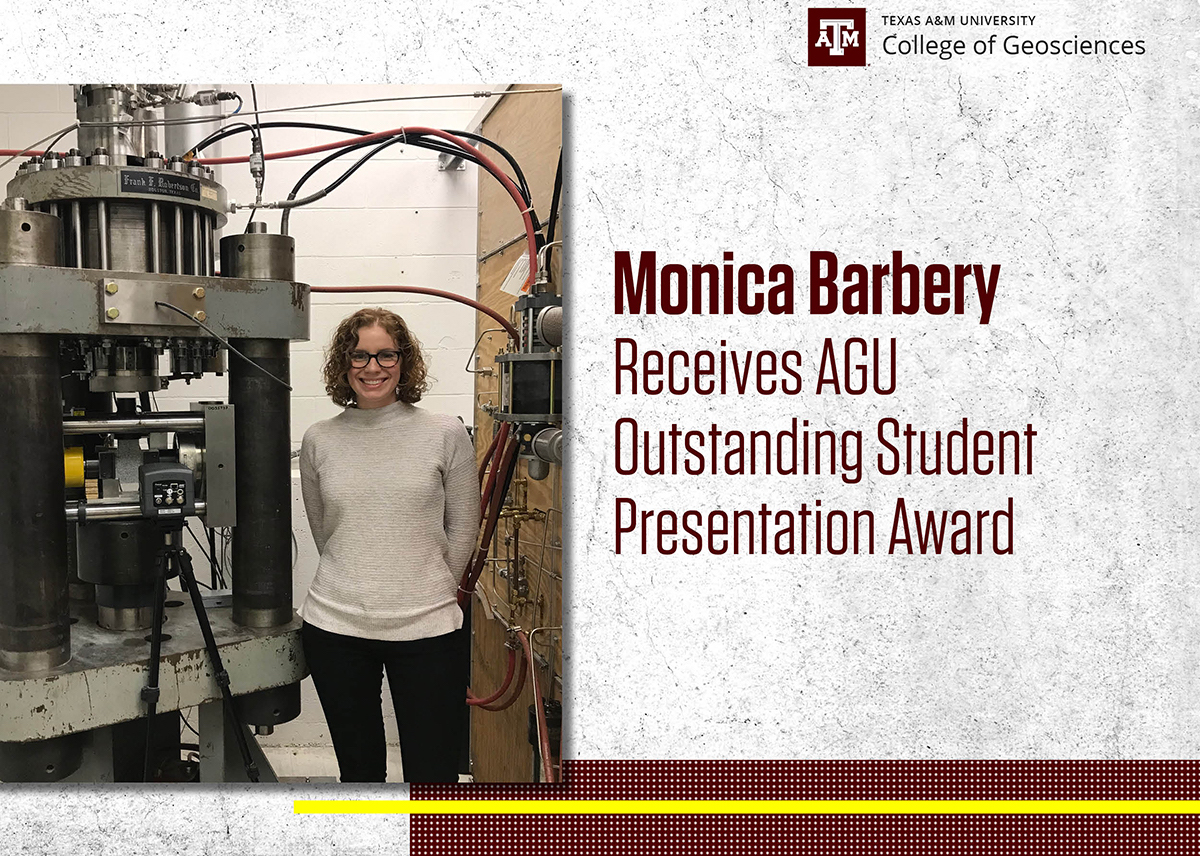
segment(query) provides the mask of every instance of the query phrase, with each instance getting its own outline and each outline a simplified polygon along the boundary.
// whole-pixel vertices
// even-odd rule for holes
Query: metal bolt
[[[107,310],[106,315],[110,320],[115,319],[119,316],[119,308],[114,307]]]
[[[202,322],[206,320],[206,313],[202,310],[195,312],[193,317],[198,321]]]
[[[198,300],[204,299],[206,293],[204,287],[196,287],[193,292],[193,297]]]
[[[112,295],[116,294],[118,292],[119,288],[117,283],[111,282],[107,284],[105,289],[107,294]]]

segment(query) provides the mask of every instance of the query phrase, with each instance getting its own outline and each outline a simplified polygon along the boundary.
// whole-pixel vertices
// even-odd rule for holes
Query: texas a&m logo
[[[866,66],[866,8],[809,8],[808,13],[808,53],[810,66]]]

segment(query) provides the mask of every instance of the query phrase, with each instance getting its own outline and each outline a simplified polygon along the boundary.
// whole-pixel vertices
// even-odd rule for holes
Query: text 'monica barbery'
[[[989,324],[1001,268],[999,264],[964,263],[919,265],[904,262],[902,250],[893,250],[890,263],[851,263],[840,266],[837,254],[831,251],[812,251],[809,255],[809,284],[808,307],[809,314],[891,315],[965,315],[969,296],[978,303],[979,324]],[[667,264],[658,269],[656,251],[640,251],[636,271],[630,251],[615,252],[615,314],[756,314],[790,315],[796,312],[796,286],[793,268],[784,262],[764,266],[754,263],[734,265],[732,252],[723,253],[723,263]]]

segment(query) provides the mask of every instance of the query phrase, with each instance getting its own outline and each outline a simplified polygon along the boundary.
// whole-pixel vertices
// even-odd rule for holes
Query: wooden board
[[[562,490],[561,467],[552,466],[549,478],[541,481],[530,480],[523,461],[514,479],[514,496],[525,496],[524,508],[541,513],[544,519],[501,520],[490,557],[479,584],[489,606],[476,599],[472,611],[472,686],[477,694],[490,694],[502,682],[507,664],[508,626],[519,626],[527,632],[537,627],[561,627]],[[485,121],[481,133],[506,148],[522,166],[538,213],[548,219],[562,136],[562,117],[560,92],[505,96]],[[529,681],[518,701],[506,711],[492,712],[472,708],[472,773],[479,782],[532,781],[534,756],[528,737],[528,709],[534,698]],[[517,204],[493,178],[481,172],[479,194],[479,285],[476,299],[508,316],[515,297],[499,289],[516,259],[528,250],[523,239],[490,256],[488,254],[524,232]],[[485,332],[499,325],[481,314],[477,323],[478,349],[475,417],[477,454],[481,461],[497,425],[481,406],[485,402],[498,403],[498,377],[494,357],[506,347],[508,338],[504,332]],[[544,665],[538,670],[544,696],[561,699],[561,684],[553,678],[561,673],[561,629],[538,632],[532,641]],[[528,598],[513,598],[510,570],[523,570],[529,584]],[[561,290],[561,251],[552,255],[552,283]],[[561,219],[556,228],[556,241],[564,235]]]

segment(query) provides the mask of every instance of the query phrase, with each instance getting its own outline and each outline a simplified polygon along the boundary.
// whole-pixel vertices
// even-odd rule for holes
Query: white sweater
[[[303,439],[300,460],[303,501],[321,561],[300,613],[306,621],[326,631],[369,639],[404,641],[443,635],[462,627],[462,613],[455,600],[459,581],[478,539],[480,498],[474,450],[464,427],[457,419],[400,402],[377,409],[346,408],[340,415],[310,426]]]

